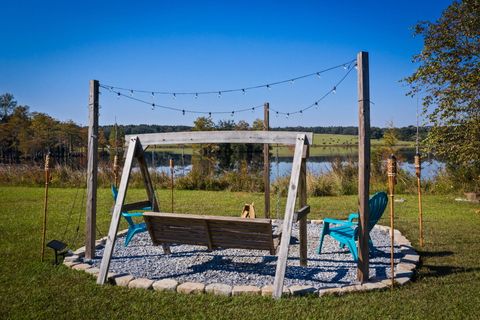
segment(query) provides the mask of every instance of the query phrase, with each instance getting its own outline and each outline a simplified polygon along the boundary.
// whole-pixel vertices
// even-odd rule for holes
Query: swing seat
[[[340,243],[340,247],[343,248],[347,246],[353,258],[354,262],[358,262],[358,253],[356,241],[358,240],[358,222],[353,220],[360,218],[358,213],[351,213],[348,218],[348,220],[338,220],[329,218],[325,218],[323,222],[323,226],[320,238],[320,242],[317,251],[320,255],[325,235],[329,235],[330,236]],[[381,217],[387,205],[388,200],[386,192],[378,192],[371,197],[369,201],[369,211],[368,234],[370,232]],[[370,238],[369,238],[368,243],[370,251],[372,254],[375,249]],[[333,227],[330,225],[336,225]]]
[[[142,217],[144,213],[140,212],[136,212],[122,211],[121,214],[125,219],[129,225],[127,234],[125,239],[124,246],[127,247],[129,243],[136,234],[147,231],[146,226],[144,222],[140,223],[135,223],[133,219],[135,217]],[[118,190],[113,184],[111,187],[112,195],[115,201],[118,194]],[[140,209],[141,210],[152,210],[151,206],[147,206]]]
[[[268,250],[271,255],[275,255],[280,237],[272,233],[272,224],[270,219],[247,219],[236,217],[215,216],[171,213],[145,212],[143,215],[152,241],[155,245],[166,244],[185,244],[207,246],[210,251],[216,248],[232,248],[262,250]]]

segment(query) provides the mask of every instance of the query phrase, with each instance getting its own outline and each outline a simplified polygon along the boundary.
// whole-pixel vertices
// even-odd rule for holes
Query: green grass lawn
[[[47,251],[47,262],[40,263],[41,226],[43,211],[43,188],[0,187],[0,213],[2,222],[0,226],[0,318],[25,319],[50,319],[55,318],[88,319],[144,318],[167,319],[173,318],[234,319],[303,319],[307,318],[424,319],[478,319],[480,314],[480,244],[478,236],[480,228],[479,205],[454,201],[455,196],[425,196],[424,207],[426,247],[418,248],[416,197],[407,195],[398,196],[407,199],[402,203],[396,203],[396,227],[410,239],[421,255],[421,264],[414,282],[393,290],[349,294],[341,297],[313,297],[291,298],[278,301],[261,297],[246,297],[224,298],[207,295],[191,296],[128,289],[109,285],[97,286],[93,278],[84,273],[61,266],[55,267],[50,262],[53,258],[52,252]],[[194,191],[175,191],[175,211],[182,212],[239,216],[243,203],[255,201],[258,213],[261,217],[262,194]],[[50,194],[47,239],[64,239],[72,245],[80,211],[83,215],[83,190],[52,188]],[[356,196],[337,197],[321,197],[308,199],[313,211],[309,218],[342,217],[356,207]],[[103,234],[108,228],[112,201],[108,189],[100,189],[98,204],[98,229]],[[160,190],[158,194],[163,208],[169,210],[170,199],[168,190]],[[144,200],[144,190],[129,190],[130,199]],[[84,219],[82,214],[77,244],[83,241]],[[387,219],[383,217],[381,224],[388,224]],[[70,221],[64,238],[65,226]]]

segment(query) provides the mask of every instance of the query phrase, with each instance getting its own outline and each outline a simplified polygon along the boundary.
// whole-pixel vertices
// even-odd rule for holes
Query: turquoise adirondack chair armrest
[[[329,218],[326,218],[322,221],[324,221],[324,223],[336,224],[340,224],[346,226],[351,226],[355,224],[351,222],[346,220],[341,220]]]
[[[350,215],[349,213],[348,220],[348,221],[354,223],[359,223],[357,222],[352,221],[355,219],[359,219],[359,214],[357,213],[351,213]]]
[[[121,214],[125,217],[142,217],[143,215],[144,214],[140,212],[137,212],[133,213],[123,213]]]

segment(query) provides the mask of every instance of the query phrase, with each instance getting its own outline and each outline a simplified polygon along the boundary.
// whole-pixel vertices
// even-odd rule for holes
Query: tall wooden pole
[[[50,158],[49,154],[47,154],[45,160],[45,188],[44,207],[43,224],[42,237],[41,256],[41,260],[43,263],[44,259],[45,246],[46,238],[47,216],[48,202],[48,190],[50,177],[49,173],[50,163]]]
[[[171,212],[174,213],[174,160],[172,159],[170,159],[169,163],[170,167],[171,179]]]
[[[358,80],[358,99],[359,121],[358,131],[359,139],[359,157],[358,164],[359,168],[358,172],[359,176],[358,188],[359,208],[359,223],[358,260],[357,279],[362,283],[367,282],[369,278],[369,249],[368,245],[369,235],[368,229],[369,213],[369,205],[368,207],[369,195],[370,167],[370,101],[369,78],[369,61],[368,52],[359,52],[357,56]]]
[[[265,218],[270,218],[270,163],[269,144],[264,144],[264,198],[265,202],[264,206]],[[264,103],[264,131],[269,131],[269,103]]]
[[[421,157],[419,153],[417,152],[415,156],[415,168],[417,179],[418,202],[419,220],[419,243],[422,248],[424,245],[423,224],[423,215],[422,204],[421,183]]]
[[[394,219],[395,215],[394,210],[394,199],[396,179],[397,169],[396,157],[392,154],[387,161],[388,186],[389,195],[390,199],[389,201],[390,213],[390,220],[391,250],[391,284],[393,289],[394,283]]]
[[[300,208],[302,208],[307,205],[307,187],[306,178],[307,174],[306,167],[306,161],[308,157],[309,151],[309,146],[305,146],[305,152],[302,156],[302,160],[300,170],[298,186],[298,193]],[[307,225],[307,218],[305,214],[299,221],[299,236],[300,266],[307,266],[308,251],[307,238],[308,240]]]
[[[88,155],[87,178],[86,223],[85,254],[85,259],[91,259],[95,257],[95,241],[96,219],[97,189],[98,157],[98,128],[99,106],[99,80],[90,80],[89,111],[88,144]]]

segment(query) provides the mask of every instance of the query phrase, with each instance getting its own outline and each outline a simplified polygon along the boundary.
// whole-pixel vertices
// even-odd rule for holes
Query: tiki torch
[[[46,234],[47,220],[48,198],[48,191],[50,176],[50,156],[48,153],[45,158],[45,165],[44,169],[45,175],[45,186],[44,207],[43,226],[42,237],[41,258],[42,263],[44,261],[45,243]]]
[[[387,163],[388,185],[388,189],[390,200],[389,202],[390,206],[390,223],[391,233],[390,231],[391,239],[391,281],[392,289],[394,285],[394,199],[396,179],[397,171],[397,167],[396,158],[393,154],[388,158]]]
[[[424,247],[423,226],[423,215],[422,208],[421,181],[421,157],[419,153],[417,153],[414,158],[415,166],[415,170],[417,178],[418,203],[419,217],[419,240],[420,246]]]

